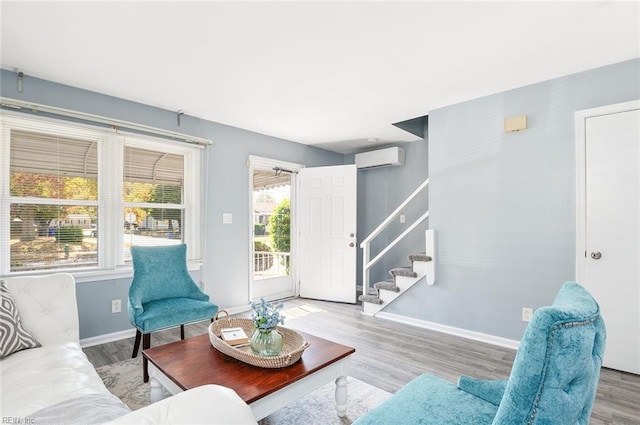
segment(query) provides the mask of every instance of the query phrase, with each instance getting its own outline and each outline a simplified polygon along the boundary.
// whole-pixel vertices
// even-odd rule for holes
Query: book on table
[[[241,327],[235,327],[233,328],[225,328],[221,329],[221,338],[230,345],[234,346],[237,345],[245,344],[249,342],[249,338]]]

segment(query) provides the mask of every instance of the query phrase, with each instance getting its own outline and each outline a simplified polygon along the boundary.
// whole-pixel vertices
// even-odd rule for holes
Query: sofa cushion
[[[151,301],[143,305],[145,311],[136,316],[134,325],[144,333],[149,333],[154,331],[173,327],[188,323],[200,321],[204,318],[213,318],[217,310],[217,306],[207,301],[196,300],[189,298],[171,298]],[[175,312],[181,312],[176,316]]]
[[[19,276],[4,279],[10,292],[13,296],[20,312],[23,326],[44,346],[63,344],[69,342],[79,342],[79,327],[78,312],[76,300],[76,285],[73,276],[68,273],[57,273],[49,275],[33,276]]]
[[[0,374],[2,378],[0,385],[0,398],[1,416],[14,417],[25,417],[42,409],[69,399],[89,394],[110,394],[92,365],[77,342],[57,345],[51,345],[33,349],[20,351],[0,361]]]
[[[40,343],[24,329],[18,309],[14,299],[8,290],[5,282],[0,280],[0,292],[1,296],[0,309],[0,359],[22,350],[39,347]]]
[[[491,424],[498,407],[479,398],[460,390],[454,385],[440,378],[428,374],[424,374],[411,381],[383,403],[356,421],[353,425],[378,425],[383,424],[406,425],[458,425],[462,424],[485,425]]]
[[[27,423],[42,425],[101,425],[132,412],[117,396],[110,394],[88,394],[58,403],[40,410],[30,415],[25,421]]]
[[[148,425],[167,424],[210,425],[214,424],[227,425],[257,425],[256,421],[251,408],[232,389],[217,385],[203,385],[177,394],[123,416],[108,424],[111,425]]]
[[[507,385],[508,380],[488,380],[475,378],[462,375],[459,377],[457,385],[459,389],[497,406],[499,406],[503,397],[506,385]]]

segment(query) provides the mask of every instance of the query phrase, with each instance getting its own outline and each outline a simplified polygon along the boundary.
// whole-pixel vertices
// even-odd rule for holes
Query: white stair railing
[[[361,242],[360,246],[363,250],[363,294],[368,294],[370,287],[370,269],[388,252],[408,234],[429,216],[429,211],[427,211],[420,217],[416,220],[401,234],[389,244],[378,254],[371,260],[371,252],[370,248],[371,242],[376,237],[390,224],[415,197],[427,187],[429,183],[428,178],[403,202],[366,238]]]

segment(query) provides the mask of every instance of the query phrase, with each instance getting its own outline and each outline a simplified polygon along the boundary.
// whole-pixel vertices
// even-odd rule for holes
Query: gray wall
[[[520,316],[522,306],[537,308],[551,303],[562,282],[575,279],[576,197],[574,115],[576,111],[640,98],[640,58],[532,85],[431,111],[429,115],[430,225],[437,233],[438,272],[435,286],[417,285],[387,311],[419,319],[513,339],[520,339],[525,328]],[[504,134],[502,119],[521,114],[528,115],[528,130],[517,133]]]
[[[407,150],[406,166],[358,171],[358,241],[363,239],[430,174],[431,182],[428,201],[425,194],[406,210],[407,223],[396,223],[372,245],[376,251],[394,238],[430,205],[430,227],[437,230],[438,278],[434,287],[419,284],[386,311],[410,317],[519,340],[526,325],[520,321],[521,306],[538,307],[550,303],[563,281],[574,279],[575,207],[574,111],[640,98],[640,60],[633,60],[434,110],[429,113],[429,141],[399,144]],[[191,117],[183,117],[180,129],[175,126],[175,113],[25,76],[24,93],[16,93],[16,74],[3,70],[0,75],[1,95],[115,118],[214,139],[206,159],[205,265],[193,278],[206,284],[213,299],[225,308],[245,305],[248,298],[249,209],[247,156],[251,154],[315,166],[353,163],[353,155],[346,156]],[[126,300],[129,278],[78,283],[78,296],[82,339],[130,328],[126,313],[110,314],[110,299]],[[411,236],[372,271],[373,281],[385,279],[388,269],[408,263],[407,254],[424,251],[422,231]],[[530,128],[522,133],[505,134],[502,129],[504,117],[527,113]],[[222,225],[221,212],[233,212],[233,225]]]
[[[208,201],[205,209],[207,217],[206,244],[206,255],[203,268],[203,280],[215,295],[214,299],[224,306],[247,306],[249,293],[249,213],[250,209],[248,189],[249,185],[249,174],[245,164],[249,155],[255,155],[312,166],[343,164],[344,155],[330,152],[276,139],[242,130],[218,125],[214,137],[214,147],[210,150],[208,166]],[[233,212],[233,225],[222,224],[222,212]]]
[[[131,279],[129,278],[105,280],[90,282],[81,282],[77,283],[76,290],[80,327],[80,338],[86,338],[120,331],[132,328],[129,322],[127,312],[127,300],[128,290]],[[122,313],[111,314],[111,299],[122,299]]]
[[[428,145],[425,140],[414,142],[392,144],[405,148],[406,161],[404,166],[358,170],[358,238],[358,245],[428,177],[427,161]],[[370,284],[390,278],[388,272],[391,268],[409,265],[408,255],[425,252],[424,230],[428,228],[428,219],[406,237],[371,269]],[[405,223],[401,224],[398,218],[382,233],[371,242],[371,258],[373,258],[428,209],[428,190],[425,190],[408,205],[402,212],[406,217]],[[358,249],[357,282],[362,282],[362,250]],[[347,160],[353,163],[353,155],[346,155]]]
[[[245,163],[250,154],[299,163],[309,166],[334,165],[344,163],[344,155],[311,147],[188,116],[183,116],[181,127],[176,127],[176,116],[174,112],[148,106],[67,86],[25,76],[23,93],[18,93],[16,88],[17,75],[3,69],[0,74],[0,92],[3,97],[19,99],[147,125],[211,139],[215,144],[207,149],[206,168],[206,216],[204,220],[204,267],[193,277],[198,281],[203,281],[213,301],[223,307],[245,306],[248,302],[249,211],[248,172]],[[126,303],[129,278],[79,283],[77,291],[80,317],[80,337],[85,338],[123,330],[130,328],[126,311]],[[119,314],[110,314],[111,299],[123,299],[123,312]],[[222,225],[221,212],[233,212],[233,225]]]

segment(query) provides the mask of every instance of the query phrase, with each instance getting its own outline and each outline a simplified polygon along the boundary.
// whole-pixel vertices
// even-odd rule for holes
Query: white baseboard
[[[82,348],[92,347],[93,346],[116,341],[128,338],[135,337],[136,332],[135,328],[125,330],[102,335],[86,338],[80,340],[80,344]],[[248,305],[226,308],[222,309],[225,310],[231,315],[245,312],[251,310]]]
[[[385,312],[379,312],[376,317],[418,327],[437,331],[461,337],[517,350],[521,341],[514,340],[505,338],[455,327],[422,320]]]
[[[221,310],[225,310],[230,314],[228,315],[232,315],[245,312],[251,310],[250,306],[247,304],[248,305],[244,305],[233,307],[229,307],[221,308]]]
[[[125,330],[82,339],[80,340],[80,344],[82,348],[92,347],[93,346],[116,341],[128,338],[135,337],[136,331],[137,329],[134,328]]]

